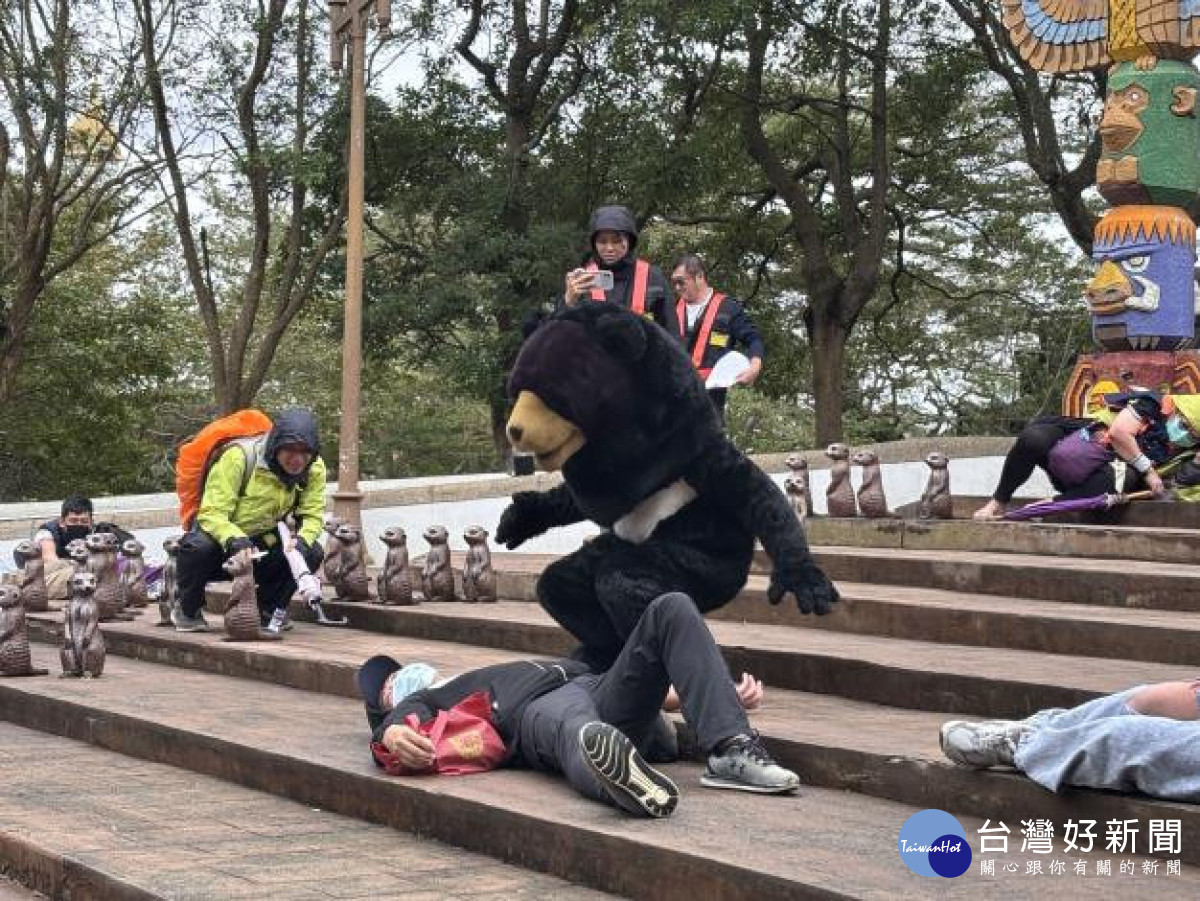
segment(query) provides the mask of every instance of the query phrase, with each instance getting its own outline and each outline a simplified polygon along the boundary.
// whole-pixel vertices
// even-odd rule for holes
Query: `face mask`
[[[86,525],[67,525],[62,527],[62,531],[65,539],[65,543],[69,543],[74,540],[82,539],[86,539],[91,532],[91,527]]]
[[[437,678],[437,671],[430,665],[423,663],[413,663],[402,667],[389,677],[392,704],[393,708],[411,694],[427,687]]]
[[[1165,425],[1167,435],[1170,443],[1178,447],[1188,447],[1196,444],[1196,439],[1178,416],[1172,416],[1167,419]]]

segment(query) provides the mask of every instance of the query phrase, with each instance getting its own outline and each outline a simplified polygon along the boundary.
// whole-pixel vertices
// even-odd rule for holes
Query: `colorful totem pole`
[[[1195,351],[1198,298],[1195,281],[1196,231],[1192,216],[1200,207],[1200,120],[1196,111],[1200,74],[1190,61],[1200,47],[1200,3],[1195,0],[1003,0],[1003,21],[1019,53],[1032,67],[1049,72],[1079,71],[1109,64],[1108,93],[1100,125],[1102,152],[1097,167],[1097,185],[1103,197],[1115,207],[1096,225],[1093,248],[1097,271],[1085,290],[1094,338],[1103,351],[1079,357],[1064,395],[1063,410],[1069,415],[1084,415],[1094,397],[1134,385],[1179,393],[1200,393],[1200,355]]]

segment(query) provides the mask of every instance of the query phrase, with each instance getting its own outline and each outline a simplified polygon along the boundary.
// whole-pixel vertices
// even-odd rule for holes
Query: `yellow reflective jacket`
[[[321,533],[325,507],[326,466],[319,456],[314,459],[303,482],[290,489],[268,467],[265,451],[266,435],[234,442],[223,451],[208,471],[197,517],[199,527],[223,547],[231,539],[239,537],[260,537],[270,547],[277,539],[275,525],[294,509],[299,524],[299,536],[312,546]],[[242,491],[248,450],[255,462],[253,472]]]

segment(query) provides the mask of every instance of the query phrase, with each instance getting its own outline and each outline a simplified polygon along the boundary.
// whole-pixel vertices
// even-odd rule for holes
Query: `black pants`
[[[180,540],[177,575],[181,611],[189,617],[194,617],[204,607],[206,585],[213,581],[225,581],[229,578],[222,568],[226,555],[220,545],[210,536],[195,526]],[[254,562],[254,571],[259,609],[264,618],[269,618],[275,609],[286,607],[297,587],[279,540],[268,546],[260,539],[255,539],[256,546],[267,554]],[[313,544],[305,555],[310,571],[316,572],[324,556],[323,550],[319,544]]]
[[[1039,417],[1030,422],[1019,434],[1013,446],[1006,456],[999,482],[992,497],[1000,503],[1008,503],[1017,489],[1031,477],[1035,467],[1040,467],[1046,472],[1055,488],[1063,493],[1064,489],[1046,467],[1050,451],[1060,440],[1078,429],[1091,424],[1090,420],[1052,415]],[[1104,465],[1082,486],[1072,486],[1069,494],[1084,497],[1112,491],[1112,470]]]
[[[751,560],[752,542],[727,542],[718,547],[711,542],[689,545],[670,536],[660,536],[662,525],[650,539],[640,544],[626,542],[611,533],[601,533],[571,554],[547,566],[537,582],[537,597],[544,609],[582,644],[571,656],[584,662],[595,672],[603,672],[611,668],[650,604],[661,595],[680,591],[690,597],[703,613],[727,604],[742,589]]]
[[[695,729],[699,746],[707,752],[724,739],[751,731],[728,670],[702,616],[689,596],[676,592],[660,596],[649,605],[612,667],[603,675],[584,675],[528,704],[518,728],[515,761],[536,770],[562,773],[576,790],[588,797],[611,803],[581,755],[578,737],[583,724],[597,720],[608,723],[623,731],[648,758],[655,759],[663,724],[660,710],[669,686],[674,685],[681,699],[684,718]]]

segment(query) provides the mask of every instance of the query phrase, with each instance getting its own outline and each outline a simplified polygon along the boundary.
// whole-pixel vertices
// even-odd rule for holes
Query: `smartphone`
[[[598,269],[592,273],[592,288],[604,291],[608,291],[612,289],[614,285],[613,273],[609,270]]]

